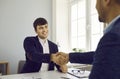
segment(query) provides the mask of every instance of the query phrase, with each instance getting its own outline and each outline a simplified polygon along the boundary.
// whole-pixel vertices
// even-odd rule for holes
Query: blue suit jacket
[[[108,32],[104,34],[99,43],[97,47],[96,51],[92,52],[80,53],[71,53],[69,54],[70,62],[73,63],[80,63],[89,64],[93,64],[93,66],[90,74],[89,79],[120,79],[120,17],[113,25],[113,26]]]
[[[26,62],[21,72],[22,73],[23,73],[38,72],[41,68],[42,62],[50,64],[49,65],[48,70],[54,70],[54,67],[55,65],[60,72],[59,66],[52,62],[50,62],[50,56],[51,53],[55,53],[58,52],[58,48],[57,45],[52,42],[48,40],[49,47],[50,53],[50,54],[43,54],[43,48],[39,41],[38,36],[35,37],[26,37],[24,41],[24,46],[26,58]],[[28,56],[29,54],[29,58]]]

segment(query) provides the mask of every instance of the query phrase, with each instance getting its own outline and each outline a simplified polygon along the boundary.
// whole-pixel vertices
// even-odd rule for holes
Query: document
[[[83,69],[70,68],[70,70],[69,68],[67,73],[78,78],[88,78],[88,77],[90,73],[90,71],[87,71]]]

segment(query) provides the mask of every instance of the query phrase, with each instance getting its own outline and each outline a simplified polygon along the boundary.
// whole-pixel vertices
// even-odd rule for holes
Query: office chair
[[[20,73],[22,68],[23,68],[24,64],[25,64],[25,60],[20,60],[18,64],[18,69],[17,73]]]

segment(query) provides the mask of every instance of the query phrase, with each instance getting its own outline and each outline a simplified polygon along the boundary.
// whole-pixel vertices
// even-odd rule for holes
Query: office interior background
[[[62,51],[67,53],[75,51],[79,51],[79,50],[86,51],[92,50],[93,51],[95,50],[99,40],[100,40],[100,38],[103,34],[104,24],[99,22],[98,19],[98,15],[95,7],[96,1],[97,0],[0,0],[0,48],[0,61],[4,61],[4,60],[9,62],[10,70],[10,74],[14,74],[17,73],[18,64],[19,60],[25,60],[25,54],[23,46],[23,42],[25,37],[28,36],[34,36],[36,35],[34,31],[33,25],[33,21],[37,18],[39,17],[43,17],[47,19],[48,20],[49,28],[49,35],[48,39],[49,39],[54,42],[59,46],[59,51]],[[73,50],[76,49],[78,49],[77,50]]]

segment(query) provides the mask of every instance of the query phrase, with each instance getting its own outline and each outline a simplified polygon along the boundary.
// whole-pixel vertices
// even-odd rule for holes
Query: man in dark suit
[[[97,51],[92,52],[80,53],[74,53],[66,54],[61,52],[59,55],[61,54],[59,61],[57,62],[56,63],[60,65],[64,64],[68,61],[70,61],[72,63],[76,63],[91,64],[93,65],[89,78],[90,79],[120,79],[120,0],[97,0],[97,2],[96,6],[99,16],[99,21],[101,22],[108,23],[108,26],[105,28],[103,37],[101,38],[96,50]]]
[[[61,72],[67,72],[67,66],[65,65],[60,65],[62,66],[57,65],[51,61],[54,60],[55,62],[56,58],[56,54],[54,53],[58,52],[58,48],[56,44],[47,39],[48,35],[48,21],[47,23],[46,19],[42,18],[37,18],[34,22],[33,24],[35,32],[36,32],[37,36],[26,37],[24,41],[24,46],[26,58],[26,63],[25,63],[23,68],[21,72],[21,73],[25,73],[36,72],[41,71],[54,70],[54,66],[56,66],[57,70]]]

